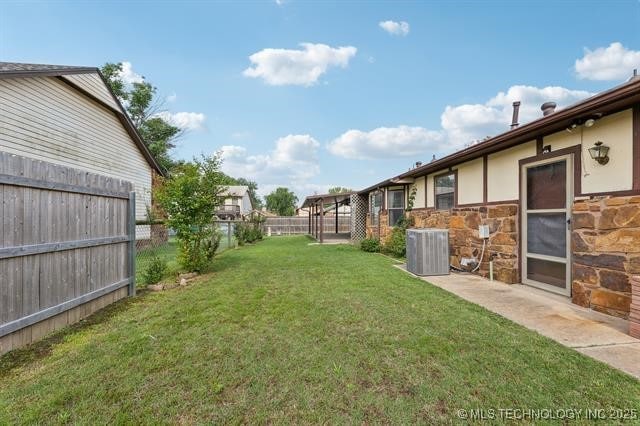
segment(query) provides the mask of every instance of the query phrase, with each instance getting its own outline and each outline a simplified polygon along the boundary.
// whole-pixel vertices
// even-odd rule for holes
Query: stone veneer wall
[[[631,300],[631,275],[640,273],[640,196],[633,197],[601,197],[594,199],[576,201],[573,206],[572,256],[573,266],[572,298],[573,303],[612,315],[624,318],[629,316]]]
[[[489,276],[489,260],[493,258],[494,262],[494,279],[507,283],[520,283],[519,269],[518,228],[518,204],[506,204],[501,205],[460,208],[443,211],[431,209],[413,209],[408,215],[414,219],[414,228],[434,228],[449,229],[450,244],[450,261],[453,266],[460,267],[460,258],[465,257],[474,257],[479,260],[482,249],[482,239],[478,238],[478,225],[489,225],[490,237],[485,249],[485,253],[477,274],[485,277]],[[392,229],[388,226],[387,212],[383,211],[380,216],[380,240],[385,241]],[[367,237],[378,238],[378,226],[371,226],[370,217],[367,217]]]

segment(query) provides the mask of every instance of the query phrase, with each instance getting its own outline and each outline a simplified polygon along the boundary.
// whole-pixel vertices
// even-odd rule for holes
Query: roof
[[[388,186],[395,183],[407,183],[409,179],[435,172],[481,157],[485,155],[506,149],[528,141],[566,129],[575,121],[596,113],[605,115],[618,112],[640,102],[640,79],[632,78],[627,82],[548,115],[495,136],[477,144],[393,177],[385,180],[362,190],[358,193],[365,193],[377,188]]]
[[[228,187],[227,185],[227,190],[222,192],[221,195],[223,196],[242,197],[248,192],[249,188],[248,186],[238,185],[229,185]]]
[[[62,65],[36,64],[5,62],[0,62],[0,79],[5,78],[52,77],[57,77],[61,81],[114,113],[145,158],[151,167],[155,169],[158,173],[164,176],[165,172],[160,166],[150,152],[122,105],[120,101],[113,92],[100,71],[97,67],[72,66]],[[65,75],[76,74],[99,74],[99,76],[119,108],[115,108],[67,79],[61,78]]]
[[[351,195],[356,192],[343,192],[345,193],[331,194],[316,194],[309,196],[307,196],[300,207],[301,208],[309,207],[314,204],[322,200],[324,204],[325,203],[342,203],[350,199]]]

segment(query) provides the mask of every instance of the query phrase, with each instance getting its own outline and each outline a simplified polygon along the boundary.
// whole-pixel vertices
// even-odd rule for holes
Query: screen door
[[[570,218],[572,197],[572,176],[573,171],[572,156],[568,155],[523,165],[522,170],[521,190],[522,224],[523,283],[565,295],[571,295],[570,237]]]

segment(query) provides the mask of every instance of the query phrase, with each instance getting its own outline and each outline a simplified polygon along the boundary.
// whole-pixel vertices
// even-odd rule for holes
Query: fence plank
[[[126,247],[131,245],[129,224],[131,183],[62,166],[0,152],[0,281],[0,337],[55,315],[61,321],[68,321],[65,311],[94,298],[104,296],[124,286],[131,287],[128,267],[133,263]],[[74,318],[80,316],[81,311],[77,309],[71,314]],[[52,324],[42,324],[43,330]],[[107,296],[106,300],[115,300]]]

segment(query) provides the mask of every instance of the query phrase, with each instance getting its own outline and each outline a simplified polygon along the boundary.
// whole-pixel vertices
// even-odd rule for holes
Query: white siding
[[[93,101],[54,77],[0,79],[0,150],[28,157],[115,177],[133,182],[137,196],[136,215],[138,219],[146,219],[146,206],[150,204],[152,179],[152,169],[112,111]]]
[[[97,73],[93,73],[89,74],[78,74],[66,75],[61,77],[73,83],[114,108],[119,109],[119,107],[108,89],[101,78]]]

